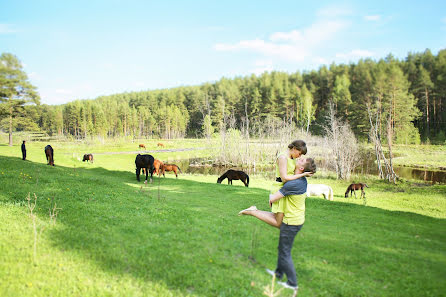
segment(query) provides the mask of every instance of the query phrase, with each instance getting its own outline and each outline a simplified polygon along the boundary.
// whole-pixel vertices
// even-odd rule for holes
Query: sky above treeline
[[[446,48],[446,1],[427,0],[423,1],[299,1],[295,0],[265,1],[208,1],[134,1],[130,0],[24,1],[0,0],[0,53],[8,52],[17,56],[22,63],[31,83],[38,88],[42,104],[61,104],[78,99],[93,99],[99,96],[125,92],[149,90],[201,84],[216,81],[224,77],[231,78],[275,70],[290,72],[316,70],[323,65],[357,62],[361,58],[381,59],[391,53],[398,59],[404,59],[409,52],[423,52],[427,47],[436,55],[439,50]]]

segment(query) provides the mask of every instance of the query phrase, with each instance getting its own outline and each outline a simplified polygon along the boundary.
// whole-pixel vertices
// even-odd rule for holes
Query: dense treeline
[[[258,76],[237,77],[233,79],[224,78],[214,83],[206,83],[202,85],[159,90],[126,93],[99,97],[93,100],[79,100],[59,106],[37,105],[25,107],[27,115],[42,130],[51,135],[70,135],[77,138],[84,138],[97,135],[108,137],[121,136],[170,138],[190,136],[195,137],[206,136],[229,127],[243,129],[254,136],[263,135],[266,128],[285,123],[315,134],[322,134],[329,110],[330,101],[334,105],[338,118],[349,123],[357,137],[366,139],[370,130],[370,122],[376,123],[383,136],[391,133],[395,143],[417,143],[421,141],[445,141],[446,113],[446,50],[442,50],[435,56],[427,49],[424,53],[410,53],[403,62],[390,55],[378,61],[364,59],[355,64],[322,66],[317,70],[302,73],[266,72]]]

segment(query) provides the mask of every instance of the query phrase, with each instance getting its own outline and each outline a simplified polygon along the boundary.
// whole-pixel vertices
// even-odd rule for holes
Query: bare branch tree
[[[360,161],[358,143],[348,123],[342,122],[336,118],[336,114],[333,102],[330,102],[329,108],[328,123],[324,128],[326,135],[327,144],[331,149],[333,156],[330,161],[334,166],[338,179],[349,179],[356,165]]]
[[[398,177],[395,172],[393,168],[392,159],[392,145],[391,141],[392,137],[391,120],[388,121],[387,130],[387,136],[389,143],[389,160],[387,160],[383,151],[381,140],[381,136],[379,131],[378,126],[380,122],[380,113],[376,111],[375,118],[375,125],[372,120],[374,115],[371,109],[370,104],[367,104],[367,108],[371,130],[370,131],[370,138],[374,145],[375,153],[378,169],[380,179],[385,179],[391,182],[396,183]]]

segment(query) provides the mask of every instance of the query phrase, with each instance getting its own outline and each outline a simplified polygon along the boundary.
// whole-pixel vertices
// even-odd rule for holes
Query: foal
[[[367,187],[368,189],[368,185],[364,183],[358,183],[354,184],[350,184],[345,193],[345,198],[348,198],[348,194],[350,190],[350,197],[352,197],[352,192],[354,192],[355,198],[356,200],[356,190],[361,190],[361,194],[360,198],[365,197],[365,194],[364,187]]]
[[[181,172],[182,172],[180,168],[175,164],[164,164],[163,170],[163,174],[164,176],[164,171],[173,171],[175,174],[177,179],[178,177],[178,171]]]

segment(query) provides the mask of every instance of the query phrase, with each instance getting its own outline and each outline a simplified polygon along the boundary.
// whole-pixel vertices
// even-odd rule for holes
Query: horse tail
[[[179,166],[176,165],[176,166],[178,169],[180,173],[182,173],[181,168],[180,170]]]
[[[247,179],[247,183],[249,186],[249,175],[246,174]]]
[[[369,188],[367,184],[364,184],[365,187]]]
[[[329,189],[329,200],[332,201],[333,199],[333,191],[331,187],[329,186],[328,185]]]

